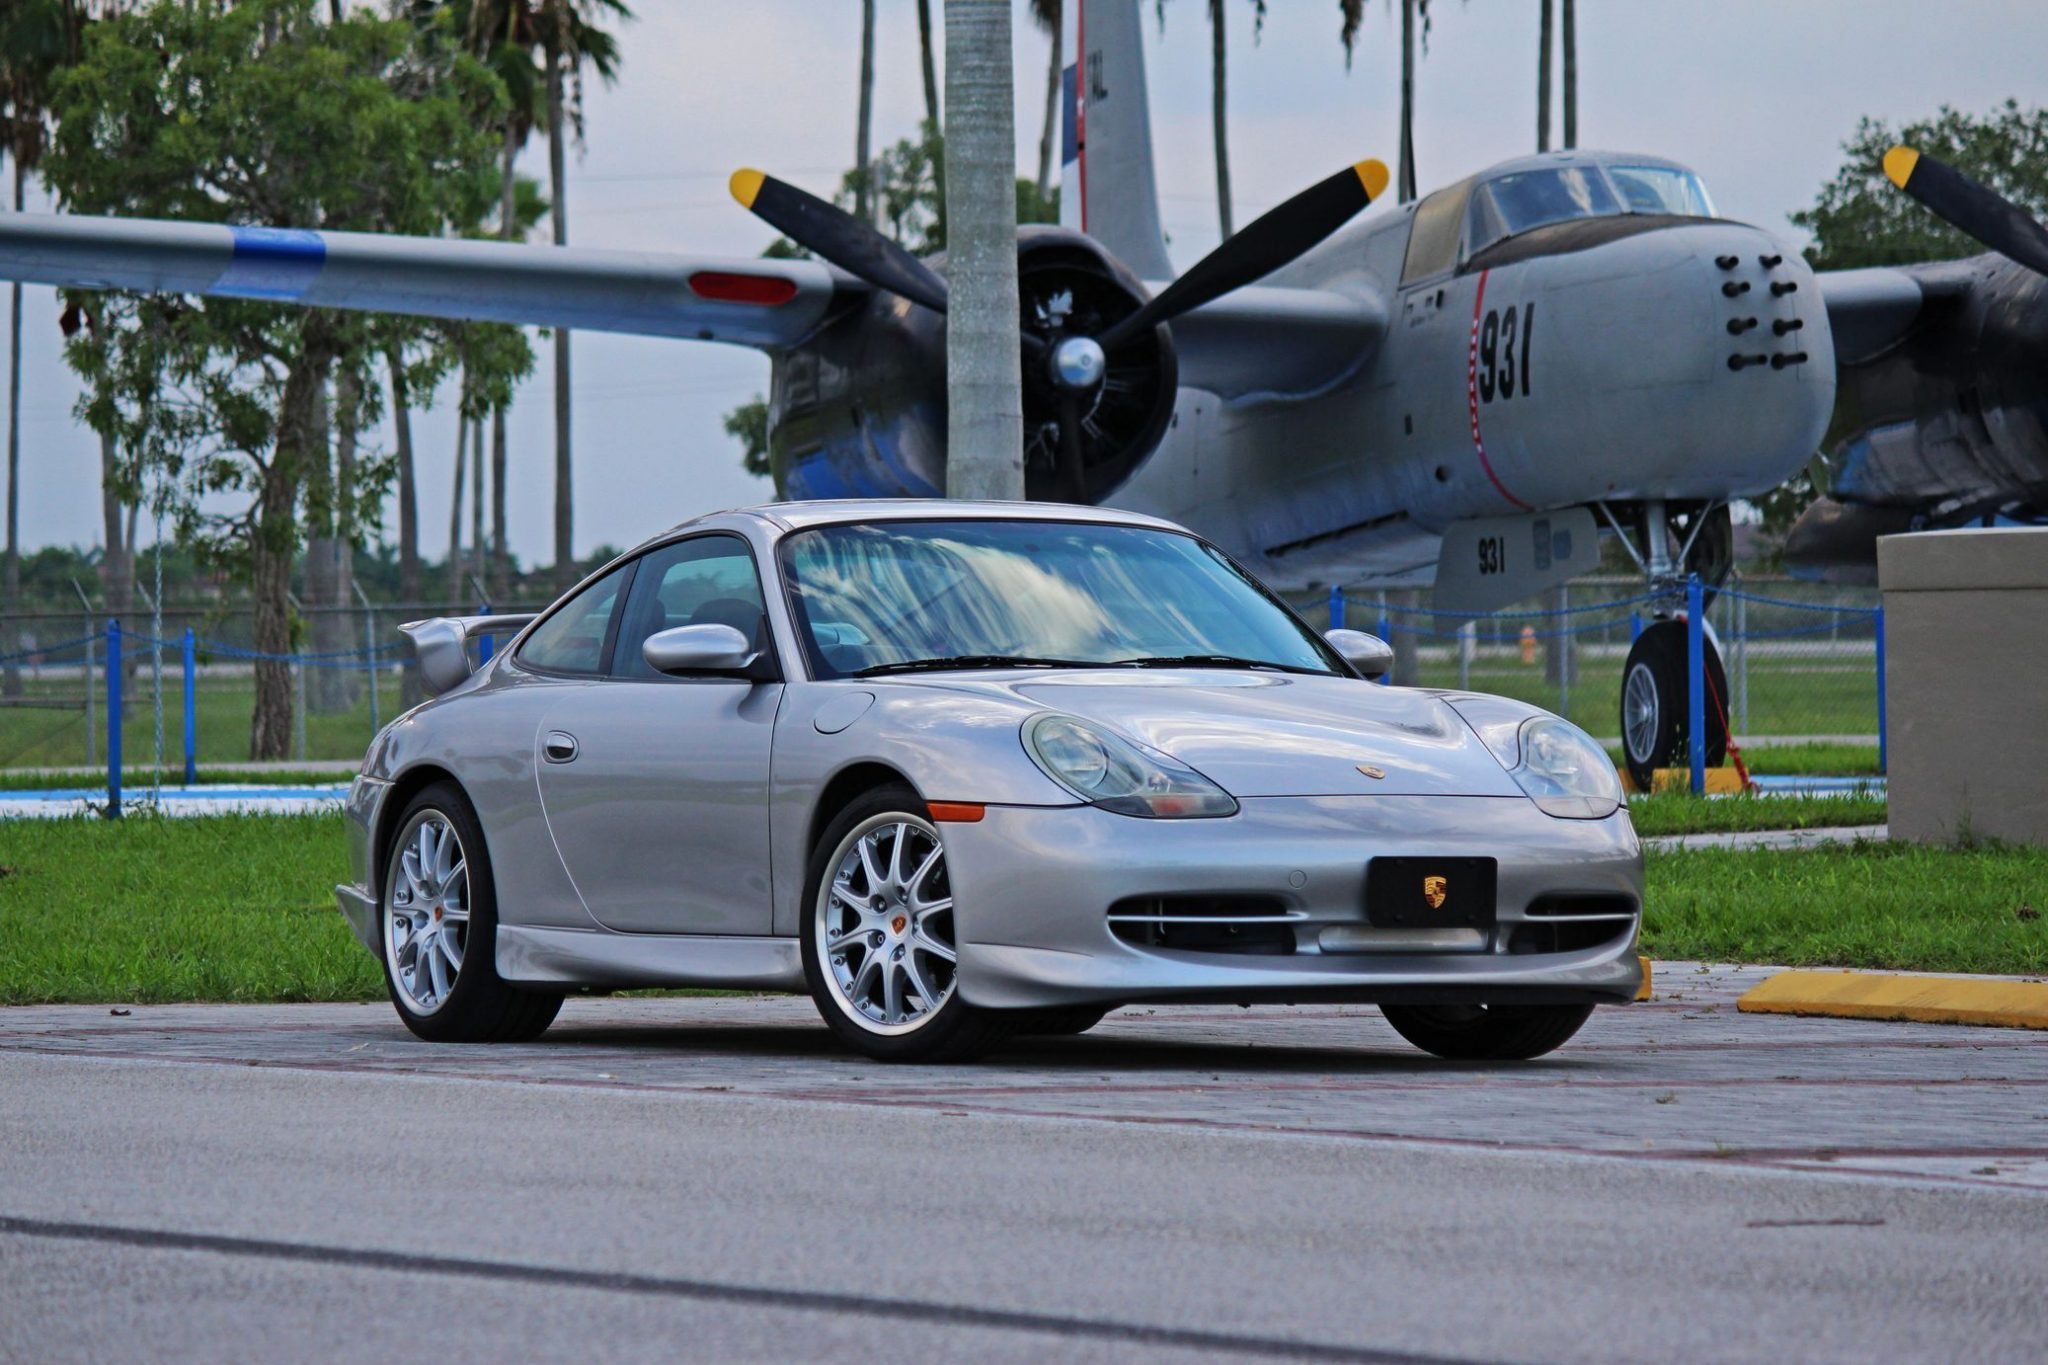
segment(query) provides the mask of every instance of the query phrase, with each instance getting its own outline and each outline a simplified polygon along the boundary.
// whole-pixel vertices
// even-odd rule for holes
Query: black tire
[[[858,978],[849,989],[839,984],[835,971],[844,965],[855,975],[870,948],[858,942],[852,946],[862,955],[861,963],[823,962],[819,937],[832,928],[820,899],[842,863],[851,855],[857,830],[875,833],[895,825],[915,828],[918,838],[944,848],[922,798],[908,786],[890,785],[869,791],[854,800],[829,823],[810,855],[800,934],[802,961],[812,997],[824,1023],[843,1044],[878,1061],[940,1063],[973,1060],[1013,1036],[1027,1012],[979,1009],[964,1002],[954,984],[931,987],[943,998],[937,1008],[893,1024],[868,1017],[850,997],[859,991]],[[907,915],[906,924],[916,919],[913,938],[927,922]],[[935,960],[927,954],[922,971],[933,972]],[[880,971],[894,970],[886,961]],[[936,876],[944,877],[943,861]]]
[[[1114,1006],[1074,1005],[1026,1011],[1027,1018],[1016,1030],[1017,1034],[1031,1036],[1074,1036],[1087,1032],[1111,1012]]]
[[[464,1043],[525,1042],[539,1037],[554,1020],[563,1002],[563,993],[519,988],[503,981],[495,970],[496,905],[495,890],[483,829],[469,801],[453,782],[438,782],[415,794],[395,822],[383,853],[377,943],[389,997],[407,1029],[427,1041]],[[401,894],[399,884],[405,877],[404,857],[424,821],[438,818],[454,833],[466,880],[464,895],[468,917],[457,969],[445,994],[428,1009],[413,1000],[392,955],[393,919]],[[437,929],[443,916],[436,911],[432,918]],[[422,950],[414,945],[415,970]]]
[[[1624,669],[1621,693],[1621,730],[1626,767],[1639,790],[1651,791],[1656,770],[1689,764],[1689,682],[1686,623],[1679,620],[1660,620],[1646,627],[1630,649]],[[1725,673],[1711,637],[1703,641],[1705,667],[1710,685],[1705,704],[1707,767],[1719,767],[1725,762],[1727,747],[1726,703],[1729,695]]]
[[[1453,1060],[1513,1061],[1528,1060],[1552,1051],[1571,1038],[1591,1016],[1592,1005],[1518,1006],[1494,1005],[1460,1006],[1389,1005],[1381,1006],[1386,1021],[1410,1043],[1438,1057]]]

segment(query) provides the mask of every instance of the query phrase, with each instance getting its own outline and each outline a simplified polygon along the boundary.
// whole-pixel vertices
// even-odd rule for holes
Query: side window
[[[598,674],[604,672],[604,650],[616,607],[632,565],[624,565],[595,582],[553,611],[527,638],[519,648],[518,659],[536,668],[576,674]]]
[[[614,676],[648,678],[659,676],[644,660],[641,647],[650,634],[684,625],[719,624],[737,628],[758,648],[768,647],[762,591],[751,551],[742,537],[714,534],[694,537],[651,551],[640,560],[641,567],[630,592],[612,665]]]
[[[1457,263],[1460,233],[1463,223],[1467,201],[1473,182],[1469,179],[1430,194],[1421,200],[1414,213],[1401,277],[1404,286],[1449,270]]]

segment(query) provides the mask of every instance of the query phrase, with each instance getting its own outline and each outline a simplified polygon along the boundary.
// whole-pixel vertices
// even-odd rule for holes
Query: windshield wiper
[[[1221,654],[1190,654],[1175,656],[1145,656],[1114,661],[1116,666],[1138,668],[1201,667],[1219,667],[1272,670],[1292,673],[1319,674],[1327,671],[1252,658]]]
[[[848,676],[859,678],[904,672],[991,668],[1086,668],[1103,666],[1100,662],[1030,656],[987,654],[977,654],[912,660],[874,665],[856,671]]]

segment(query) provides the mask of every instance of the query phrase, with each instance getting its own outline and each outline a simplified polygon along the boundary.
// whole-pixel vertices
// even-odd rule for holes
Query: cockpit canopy
[[[1576,156],[1567,162],[1551,157],[1514,162],[1432,193],[1417,206],[1403,271],[1403,283],[1440,273],[1508,238],[1543,226],[1574,219],[1635,214],[1713,218],[1713,206],[1697,174],[1673,163],[1631,157],[1595,158]]]

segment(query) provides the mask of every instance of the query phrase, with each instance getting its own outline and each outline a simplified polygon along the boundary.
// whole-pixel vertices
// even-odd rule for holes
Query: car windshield
[[[1075,665],[1154,666],[1177,662],[1329,673],[1341,671],[1335,656],[1318,638],[1222,555],[1189,535],[1134,526],[1046,521],[934,520],[835,525],[797,532],[784,540],[780,559],[797,621],[817,677],[839,677],[918,669]]]
[[[1607,168],[1608,175],[1631,213],[1667,214],[1712,218],[1713,209],[1702,182],[1693,172],[1678,167],[1613,165]]]

